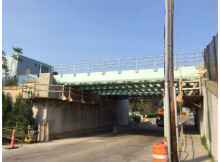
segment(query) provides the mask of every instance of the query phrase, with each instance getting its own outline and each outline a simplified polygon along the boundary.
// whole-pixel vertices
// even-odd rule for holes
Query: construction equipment
[[[26,139],[25,137],[25,142],[30,143],[36,142],[35,141],[36,138],[35,137],[37,133],[36,131],[32,130],[31,129],[31,125],[28,125],[28,133]]]
[[[158,126],[159,126],[163,127],[164,125],[164,112],[163,108],[159,108],[161,109],[158,109],[158,116],[156,120],[157,127]]]

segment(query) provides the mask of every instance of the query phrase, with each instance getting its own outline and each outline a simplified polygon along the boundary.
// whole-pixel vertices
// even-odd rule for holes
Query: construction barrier
[[[10,148],[14,148],[15,134],[16,128],[13,128],[13,131],[11,140],[11,144]]]
[[[153,145],[153,153],[152,162],[169,162],[168,154],[167,145],[166,145],[162,142],[157,142],[157,143]]]

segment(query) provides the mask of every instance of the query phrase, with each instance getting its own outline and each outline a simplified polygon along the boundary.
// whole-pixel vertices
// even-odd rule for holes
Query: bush
[[[140,123],[140,116],[138,115],[132,114],[129,119],[130,119],[131,122]]]
[[[144,118],[145,116],[145,112],[143,111],[139,113],[141,114],[139,115],[143,115]]]
[[[6,94],[5,95],[3,91],[2,94],[2,117],[3,125],[5,125],[5,121],[6,122],[11,120],[11,113],[13,104],[12,102],[12,98],[8,93]]]
[[[22,99],[20,96],[18,96],[12,110],[12,116],[13,118],[16,122],[16,129],[21,131],[25,133],[27,133],[27,127],[28,125],[32,125],[34,129],[36,127],[36,123],[33,117],[32,106],[32,105],[31,101]]]
[[[31,101],[22,99],[19,95],[16,99],[16,101],[13,105],[12,98],[10,95],[11,94],[5,94],[3,91],[2,96],[2,115],[3,127],[6,128],[11,128],[15,126],[16,126],[16,130],[23,131],[21,132],[27,133],[27,126],[29,125],[33,126],[31,127],[36,130],[37,128],[37,123],[35,119],[33,117],[32,107],[32,103]],[[4,132],[2,133],[6,133],[8,132]]]
[[[156,118],[158,115],[158,113],[156,112],[152,113],[147,113],[147,118]]]

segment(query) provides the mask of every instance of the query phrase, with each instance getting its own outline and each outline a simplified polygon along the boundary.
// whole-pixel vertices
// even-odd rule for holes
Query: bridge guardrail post
[[[155,55],[154,64],[154,70],[152,71],[157,72],[156,63],[156,57]]]
[[[118,74],[121,74],[121,59],[119,59],[119,64],[118,68],[119,68]]]
[[[174,70],[177,70],[177,56],[175,54],[175,66]]]
[[[199,67],[198,68],[199,63],[199,52],[197,52],[197,70]]]
[[[88,77],[90,74],[90,64],[88,64]]]
[[[139,72],[138,67],[138,58],[136,58],[136,73],[138,73]]]
[[[76,64],[74,64],[74,76],[76,76]]]
[[[61,78],[63,75],[63,65],[61,65]]]
[[[102,74],[103,75],[105,75],[105,61],[103,61]]]

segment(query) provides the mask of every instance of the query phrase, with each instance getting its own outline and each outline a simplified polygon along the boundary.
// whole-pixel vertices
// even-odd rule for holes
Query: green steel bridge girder
[[[114,71],[105,72],[104,76],[101,72],[90,73],[89,75],[86,73],[81,73],[74,75],[72,74],[54,75],[54,79],[56,83],[64,85],[69,86],[82,90],[100,94],[101,95],[126,96],[151,95],[164,94],[164,69],[160,68],[156,72],[151,69],[139,70],[138,73],[132,70],[127,71],[123,71],[119,74],[118,72]],[[199,71],[195,66],[186,66],[181,68],[181,72],[182,76]],[[178,95],[178,92],[180,73],[179,69],[174,71],[174,85],[176,88]],[[182,79],[188,81],[192,80],[196,80],[199,78],[198,74],[190,76]],[[192,87],[195,83],[187,83],[182,86],[187,87]]]

